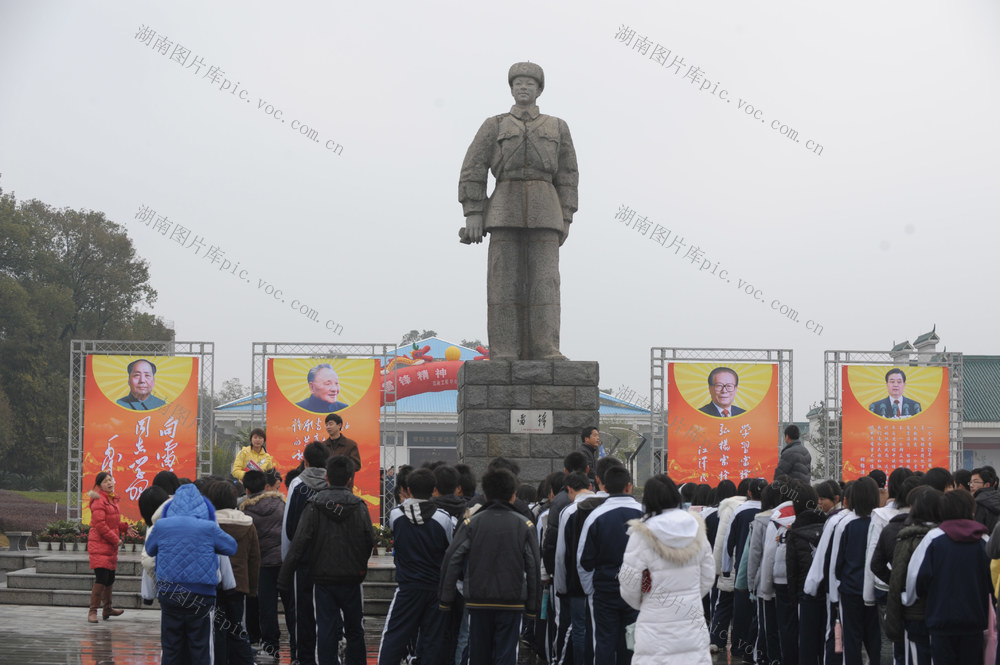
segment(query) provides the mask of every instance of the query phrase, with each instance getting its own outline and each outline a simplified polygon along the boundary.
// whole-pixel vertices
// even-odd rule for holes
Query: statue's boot
[[[563,360],[567,358],[559,351],[560,311],[560,305],[534,305],[529,310],[530,332],[529,344],[532,359],[547,360]]]

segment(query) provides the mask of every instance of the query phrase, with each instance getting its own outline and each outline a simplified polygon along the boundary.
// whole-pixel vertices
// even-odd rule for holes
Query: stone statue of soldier
[[[487,292],[490,357],[494,360],[518,360],[565,359],[559,350],[560,304],[559,248],[566,239],[577,204],[578,169],[575,151],[567,124],[559,118],[541,114],[535,102],[545,86],[543,70],[532,62],[515,63],[509,70],[508,80],[515,103],[509,112],[489,118],[482,125],[465,155],[459,182],[459,197],[467,223],[459,232],[461,243],[480,243],[489,232]],[[497,180],[493,194],[487,199],[487,174],[491,171]]]

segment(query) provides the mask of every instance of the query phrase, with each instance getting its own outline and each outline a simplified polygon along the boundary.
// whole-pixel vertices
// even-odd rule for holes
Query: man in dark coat
[[[775,469],[774,477],[776,481],[782,474],[790,479],[797,480],[807,484],[811,481],[811,455],[800,439],[800,429],[795,425],[789,425],[784,431],[785,446],[780,454],[779,461]]]
[[[587,462],[589,469],[586,473],[593,484],[595,477],[596,468],[601,442],[598,427],[588,426],[582,429],[581,434],[581,444],[578,450],[583,454]]]
[[[335,456],[326,461],[326,476],[329,486],[313,495],[308,501],[295,531],[294,538],[279,573],[278,589],[291,589],[300,563],[309,552],[308,565],[310,579],[314,583],[313,598],[316,633],[315,652],[320,663],[336,662],[341,627],[347,640],[346,663],[361,663],[365,658],[362,588],[374,542],[371,518],[366,503],[352,492],[355,469],[353,462],[345,456]],[[300,637],[298,653],[301,662],[307,657]]]
[[[343,423],[343,419],[339,414],[331,413],[325,417],[325,427],[329,437],[324,443],[330,453],[330,457],[339,456],[345,456],[351,458],[354,462],[356,466],[355,472],[361,470],[361,461],[359,447],[356,441],[343,435],[341,430]]]
[[[984,466],[973,470],[970,481],[970,488],[973,492],[976,504],[975,515],[974,519],[987,527],[988,532],[992,532],[997,523],[1000,516],[1000,492],[997,487],[998,477],[992,466]]]

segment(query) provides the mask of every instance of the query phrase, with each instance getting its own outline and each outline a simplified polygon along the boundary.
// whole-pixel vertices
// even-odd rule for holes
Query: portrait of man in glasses
[[[739,375],[732,369],[727,367],[717,367],[708,374],[708,386],[712,401],[698,410],[710,416],[723,418],[735,416],[745,413],[745,410],[735,405],[734,403],[738,390]]]

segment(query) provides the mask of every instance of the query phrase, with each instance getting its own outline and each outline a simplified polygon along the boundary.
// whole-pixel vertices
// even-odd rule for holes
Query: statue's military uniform
[[[487,119],[480,128],[465,157],[459,182],[459,197],[465,216],[484,215],[484,231],[490,234],[487,287],[490,354],[492,359],[530,359],[561,358],[559,351],[560,304],[558,259],[559,247],[564,241],[577,206],[578,173],[576,156],[568,126],[559,118],[540,114],[537,105],[525,108],[514,105],[510,112]],[[544,80],[541,68],[531,63],[517,63],[509,71],[509,83],[519,76],[533,77],[543,88]],[[492,196],[486,200],[487,171],[493,172],[497,182]]]

